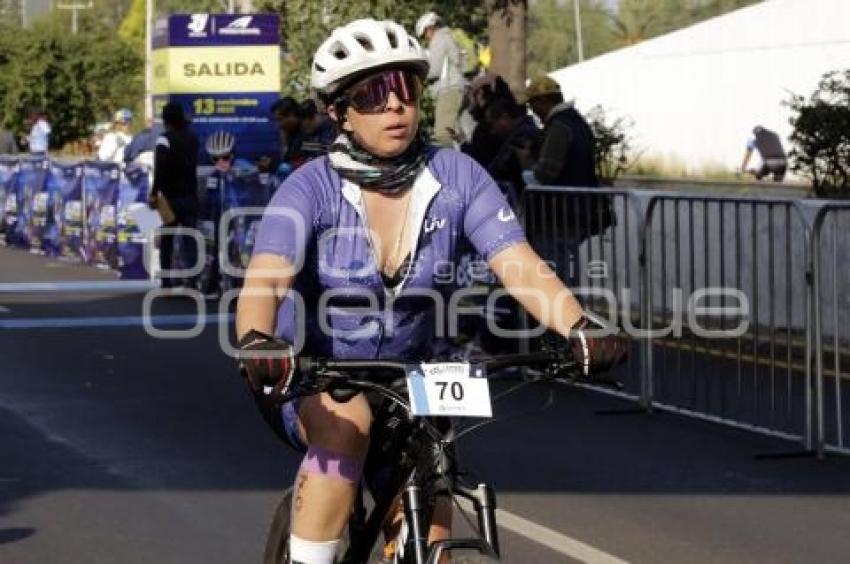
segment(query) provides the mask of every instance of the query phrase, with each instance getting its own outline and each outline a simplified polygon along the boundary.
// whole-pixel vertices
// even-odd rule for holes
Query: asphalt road
[[[299,459],[268,432],[218,342],[219,325],[211,322],[195,339],[153,339],[134,321],[141,313],[142,295],[66,293],[62,294],[0,294],[0,563],[226,563],[259,562],[267,527],[280,491],[290,483]],[[617,399],[561,385],[555,388],[528,388],[496,404],[497,422],[467,436],[460,445],[466,465],[497,488],[507,527],[502,530],[505,562],[527,563],[599,561],[609,557],[635,562],[839,562],[850,552],[850,461],[844,458],[756,460],[753,454],[794,449],[794,444],[672,415],[600,415],[599,411],[628,406]],[[0,248],[0,284],[36,280],[115,280],[110,274]],[[173,300],[156,304],[155,313],[166,316],[191,314],[191,302]],[[105,317],[126,319],[125,326],[104,321]],[[541,410],[551,393],[554,403]]]

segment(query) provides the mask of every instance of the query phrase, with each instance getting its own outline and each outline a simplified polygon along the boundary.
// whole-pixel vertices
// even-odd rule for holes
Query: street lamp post
[[[580,0],[573,0],[575,17],[576,34],[578,57],[579,62],[584,61],[584,56],[583,41],[580,8]]]
[[[155,0],[145,0],[146,13],[145,18],[145,116],[147,120],[153,119],[152,84],[152,55],[154,7]]]

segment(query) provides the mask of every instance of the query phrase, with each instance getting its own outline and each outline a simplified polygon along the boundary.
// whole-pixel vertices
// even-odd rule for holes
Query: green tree
[[[619,175],[630,168],[629,156],[632,150],[630,131],[634,124],[632,120],[628,118],[620,117],[609,120],[602,106],[597,105],[589,110],[586,117],[595,137],[595,146],[594,157],[597,176],[601,183],[606,186],[612,186]]]
[[[822,77],[817,88],[807,99],[799,95],[793,95],[788,104],[792,112],[791,124],[794,129],[790,139],[793,147],[789,154],[792,171],[811,178],[815,194],[821,197],[850,197],[850,70],[829,72]]]
[[[761,0],[619,0],[617,11],[612,15],[613,29],[617,44],[621,46],[630,45],[722,14],[744,6],[756,3]]]
[[[65,19],[58,15],[37,22],[29,29],[18,29],[9,37],[4,32],[0,43],[0,87],[3,93],[2,108],[6,122],[17,131],[24,131],[27,110],[32,107],[43,107],[52,117],[52,143],[58,147],[71,140],[88,136],[92,125],[100,117],[106,116],[121,106],[132,106],[140,94],[140,84],[134,77],[140,76],[141,59],[129,46],[116,38],[113,30],[94,17],[81,18],[80,34],[69,35]]]
[[[578,52],[576,42],[575,20],[572,0],[565,2],[561,0],[538,0],[529,6],[527,57],[528,75],[531,77],[541,75],[574,63],[578,62]],[[614,39],[610,16],[604,3],[599,0],[581,0],[581,13],[584,54],[587,59],[603,53],[614,47]]]

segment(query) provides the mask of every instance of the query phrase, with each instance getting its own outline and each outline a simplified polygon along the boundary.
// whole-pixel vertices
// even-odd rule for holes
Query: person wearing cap
[[[539,157],[536,163],[532,161],[530,153],[525,150],[519,150],[518,155],[525,167],[532,169],[533,177],[526,180],[545,185],[588,187],[599,186],[595,168],[595,137],[588,123],[574,107],[573,102],[565,102],[559,84],[547,76],[543,76],[532,79],[526,90],[527,104],[544,125]]]
[[[128,109],[124,108],[115,112],[111,130],[105,133],[98,147],[97,156],[98,160],[107,162],[120,163],[124,163],[124,154],[126,146],[131,142],[130,128],[132,120],[132,112]]]
[[[444,25],[439,15],[434,12],[428,12],[419,18],[415,27],[416,34],[427,42],[428,46],[429,71],[427,77],[431,94],[435,101],[435,118],[433,134],[433,141],[441,146],[452,147],[454,132],[463,101],[465,82],[463,75],[461,50],[455,41],[449,28]]]
[[[757,180],[761,180],[772,173],[774,182],[782,182],[786,173],[787,165],[787,157],[779,137],[776,133],[761,126],[756,126],[753,130],[753,137],[749,139],[741,166],[741,173],[751,172]],[[747,166],[754,151],[758,151],[762,161],[761,167],[747,171]]]
[[[153,183],[148,203],[161,212],[165,226],[195,228],[199,211],[199,201],[197,191],[198,184],[196,171],[199,142],[195,134],[188,129],[188,121],[180,105],[172,102],[164,105],[161,116],[165,132],[157,139],[155,151]],[[181,264],[178,268],[191,268],[197,263],[198,249],[194,238],[187,236],[181,236]],[[163,234],[160,240],[160,255],[161,267],[165,272],[175,267],[173,254],[174,234]],[[171,277],[163,276],[163,287],[171,287],[180,284]]]

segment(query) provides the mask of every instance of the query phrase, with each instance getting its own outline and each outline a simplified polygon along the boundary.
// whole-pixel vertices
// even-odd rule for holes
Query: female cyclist
[[[389,358],[411,360],[430,359],[436,332],[437,309],[447,303],[426,297],[443,290],[444,272],[460,257],[465,242],[471,243],[500,278],[506,289],[537,319],[567,338],[586,371],[611,365],[624,355],[621,341],[591,337],[575,330],[587,324],[581,306],[526,242],[523,231],[496,184],[476,162],[459,152],[430,147],[419,133],[419,103],[429,64],[417,41],[395,22],[360,19],[335,30],[315,53],[310,81],[341,131],[328,155],[315,159],[294,172],[278,189],[264,215],[238,304],[236,327],[240,348],[247,352],[295,345],[309,355],[340,358]],[[372,417],[368,401],[361,394],[342,404],[325,394],[278,406],[273,396],[286,388],[293,374],[292,362],[275,362],[245,357],[240,365],[267,420],[288,443],[306,454],[295,482],[290,548],[292,562],[330,564],[354,502],[369,441]],[[447,535],[451,516],[448,504],[436,507],[431,539]]]

